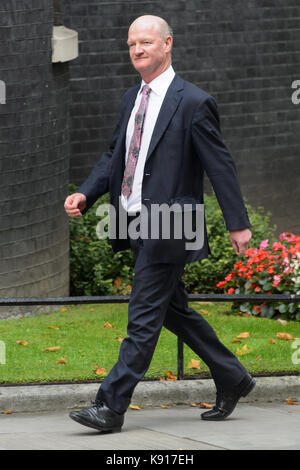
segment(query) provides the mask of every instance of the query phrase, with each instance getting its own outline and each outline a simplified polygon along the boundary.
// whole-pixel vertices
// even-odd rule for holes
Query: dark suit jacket
[[[227,230],[242,229],[251,227],[241,193],[234,162],[222,139],[219,118],[216,103],[213,97],[176,74],[165,96],[153,133],[145,163],[142,191],[142,203],[147,207],[154,203],[160,204],[187,203],[203,203],[203,176],[205,171],[211,182],[223,214]],[[98,163],[78,191],[87,196],[87,206],[83,213],[87,211],[101,195],[109,191],[111,204],[115,207],[118,216],[120,195],[125,163],[125,140],[128,121],[140,86],[139,85],[126,92],[123,98],[119,119],[108,151],[103,153]],[[176,240],[148,239],[144,240],[144,246],[150,260],[160,262],[189,262],[206,258],[210,252],[207,237],[206,229],[204,226],[204,243],[202,249],[186,251],[185,240]],[[118,238],[111,241],[114,252],[129,248],[129,241]]]

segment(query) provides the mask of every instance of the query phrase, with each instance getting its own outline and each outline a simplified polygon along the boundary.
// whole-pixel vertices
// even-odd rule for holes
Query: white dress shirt
[[[134,214],[139,211],[141,211],[141,196],[145,162],[153,132],[160,109],[166,93],[175,75],[174,69],[171,65],[169,68],[149,83],[151,90],[148,101],[147,111],[145,116],[143,132],[140,150],[133,181],[132,191],[128,198],[122,195],[121,196],[121,203],[125,210],[130,214]],[[126,144],[125,167],[126,165],[131,139],[134,131],[134,119],[142,98],[142,88],[145,84],[144,80],[142,80],[141,86],[136,98],[134,106],[128,123],[126,135]]]

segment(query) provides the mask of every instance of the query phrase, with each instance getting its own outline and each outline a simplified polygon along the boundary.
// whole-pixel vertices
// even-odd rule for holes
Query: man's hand
[[[234,250],[235,250],[238,255],[243,255],[245,251],[249,248],[250,242],[252,235],[251,231],[247,228],[246,229],[238,230],[234,230],[229,232],[229,238]]]
[[[80,193],[74,193],[66,198],[64,205],[65,210],[69,217],[81,217],[82,215],[81,211],[85,209],[86,205],[86,197],[84,194]]]

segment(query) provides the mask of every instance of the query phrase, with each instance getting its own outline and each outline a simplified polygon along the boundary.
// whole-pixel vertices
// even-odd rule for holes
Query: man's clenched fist
[[[233,248],[238,255],[243,255],[248,248],[249,248],[250,242],[252,235],[251,231],[247,228],[246,229],[238,230],[234,230],[229,232],[229,238]]]
[[[80,193],[74,193],[66,198],[64,205],[65,210],[69,217],[81,217],[82,215],[81,211],[85,210],[86,204],[86,197],[84,194]]]

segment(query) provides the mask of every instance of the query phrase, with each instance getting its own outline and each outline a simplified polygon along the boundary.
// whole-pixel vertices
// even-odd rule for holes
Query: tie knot
[[[144,85],[142,89],[142,94],[145,95],[149,95],[151,90],[151,89],[148,85]]]

